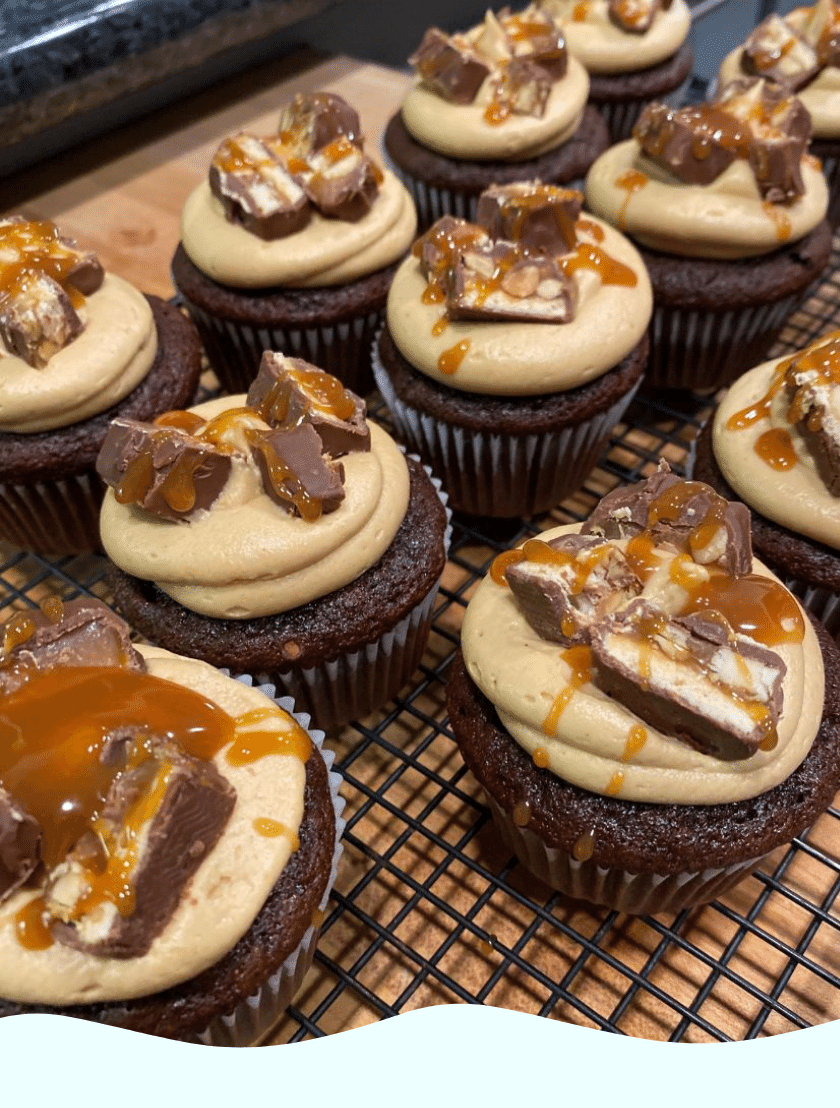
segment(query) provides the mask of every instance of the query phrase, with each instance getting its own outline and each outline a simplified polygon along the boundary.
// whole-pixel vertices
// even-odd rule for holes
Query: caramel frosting
[[[791,397],[783,385],[785,371],[803,360],[801,354],[763,363],[744,374],[734,382],[720,403],[713,422],[713,446],[716,460],[726,480],[742,500],[762,515],[800,535],[840,551],[840,499],[828,490],[802,425],[793,421]],[[837,334],[828,338],[836,360]],[[803,353],[820,352],[820,340]]]
[[[643,154],[636,138],[614,145],[596,160],[586,178],[586,198],[589,208],[645,246],[680,256],[732,259],[756,256],[774,251],[807,235],[824,219],[828,200],[827,184],[817,161],[806,156],[800,165],[805,194],[789,204],[774,204],[762,199],[751,168],[745,160],[739,157],[708,185],[691,185],[680,182]]]
[[[587,215],[579,218],[575,226],[578,242],[569,257],[568,273],[575,290],[575,316],[570,322],[558,323],[499,320],[447,320],[439,299],[428,294],[429,287],[418,257],[411,255],[400,265],[389,292],[387,315],[389,331],[402,354],[420,372],[449,386],[469,392],[502,395],[530,395],[563,391],[598,377],[621,361],[642,338],[650,320],[652,297],[646,269],[633,245],[613,228]]]
[[[198,511],[188,522],[165,522],[134,504],[119,504],[112,489],[107,490],[100,520],[102,543],[109,557],[123,570],[142,579],[153,581],[177,602],[198,613],[219,618],[244,619],[287,611],[349,584],[379,560],[392,541],[404,517],[409,497],[409,476],[403,453],[383,429],[370,423],[371,450],[342,456],[345,497],[337,509],[311,521],[278,509],[265,490],[256,464],[246,453],[234,453],[230,475],[220,495],[207,510]],[[190,410],[207,419],[245,405],[245,395],[214,399]],[[263,422],[251,415],[248,426],[257,427]]]
[[[564,647],[539,635],[527,620],[503,576],[494,572],[482,581],[468,606],[462,629],[462,647],[470,676],[494,705],[503,726],[537,764],[569,782],[600,795],[655,803],[712,804],[743,800],[766,791],[788,777],[808,753],[821,719],[824,681],[821,654],[813,631],[792,597],[782,590],[791,607],[771,648],[784,661],[783,705],[773,749],[760,748],[748,757],[725,760],[692,747],[646,723],[592,681],[588,646]],[[674,560],[674,549],[655,546],[650,553],[661,562],[659,568],[647,579],[642,596],[658,601],[665,595],[671,605],[688,579],[694,588],[708,571],[695,563],[690,579],[682,575],[686,563]],[[540,538],[546,541],[581,531],[577,524],[546,531]],[[766,579],[773,575],[755,560],[752,572]],[[805,635],[784,633],[786,623],[798,623]],[[626,551],[627,539],[612,539],[610,544]],[[800,613],[791,621],[790,612]]]
[[[104,411],[127,396],[146,376],[157,354],[157,335],[150,307],[145,297],[131,285],[113,274],[106,274],[100,287],[86,296],[77,311],[83,327],[71,342],[54,353],[43,367],[30,365],[0,341],[0,430],[7,432],[32,433],[66,426]]]
[[[836,65],[817,59],[817,69],[797,91],[797,95],[811,115],[814,138],[835,139],[840,137],[840,68]],[[721,86],[746,74],[748,69],[744,62],[744,47],[739,45],[726,55],[719,70],[718,81]],[[837,3],[798,7],[779,19],[798,35],[802,35],[817,8],[834,9],[836,19]]]
[[[188,197],[183,210],[181,228],[183,246],[193,263],[212,279],[229,286],[245,288],[287,287],[318,287],[345,284],[383,268],[400,258],[410,246],[416,230],[416,213],[410,195],[393,174],[385,169],[378,194],[369,211],[358,220],[350,222],[324,216],[315,210],[305,226],[296,232],[272,240],[264,239],[226,218],[222,205],[212,193],[208,181],[203,182]]]
[[[472,103],[463,104],[446,101],[418,81],[408,92],[402,104],[401,113],[404,126],[418,142],[445,156],[482,161],[521,161],[533,158],[558,147],[568,140],[578,128],[588,95],[589,81],[584,66],[570,57],[566,74],[552,85],[543,115],[509,114],[500,122],[494,122],[488,107],[493,103],[494,89],[492,78],[487,78]]]
[[[213,850],[203,859],[175,911],[146,954],[138,957],[103,957],[43,938],[33,926],[38,890],[21,887],[0,905],[0,996],[23,1003],[64,1005],[123,999],[147,995],[184,981],[214,964],[230,950],[251,925],[295,848],[303,810],[305,765],[310,740],[295,721],[258,690],[233,680],[203,662],[174,655],[158,648],[142,646],[137,648],[144,658],[150,678],[179,685],[182,694],[204,698],[214,712],[220,712],[234,724],[233,739],[214,755],[212,761],[237,792],[233,810]],[[173,715],[171,723],[175,737],[186,722]]]
[[[640,70],[656,65],[672,56],[685,42],[690,29],[691,15],[685,0],[674,0],[668,9],[662,8],[655,14],[651,27],[640,33],[628,31],[610,18],[607,0],[541,0],[540,7],[561,22],[568,49],[592,74],[617,74]]]

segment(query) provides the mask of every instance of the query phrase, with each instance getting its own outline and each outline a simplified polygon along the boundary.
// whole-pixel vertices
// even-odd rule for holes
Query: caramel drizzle
[[[62,243],[57,228],[50,221],[25,221],[10,223],[0,226],[0,302],[22,290],[34,275],[43,275],[57,282],[67,294],[73,307],[78,308],[86,299],[72,284],[69,279],[79,260],[79,254]]]
[[[573,845],[571,852],[573,858],[580,862],[588,861],[594,854],[596,842],[596,838],[594,829],[589,829],[580,835]]]
[[[470,346],[470,339],[463,339],[441,353],[437,360],[438,368],[442,374],[448,375],[452,375],[456,373],[468,351]]]
[[[625,191],[625,197],[620,208],[617,219],[617,225],[620,230],[625,230],[627,210],[632,196],[648,184],[649,178],[643,173],[634,169],[630,169],[620,175],[615,181],[615,186]]]
[[[560,653],[560,657],[569,668],[570,674],[568,683],[555,698],[551,708],[543,721],[542,728],[543,733],[550,737],[556,733],[560,718],[575,692],[591,679],[592,667],[592,659],[591,648],[587,645],[577,645],[568,648]]]

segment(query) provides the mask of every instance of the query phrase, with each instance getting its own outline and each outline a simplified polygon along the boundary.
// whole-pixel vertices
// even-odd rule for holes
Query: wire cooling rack
[[[323,1036],[428,1005],[460,1002],[495,1005],[612,1032],[672,1041],[727,1041],[776,1034],[840,1018],[840,808],[832,806],[805,835],[778,851],[757,871],[714,904],[668,916],[637,918],[584,905],[553,893],[511,858],[490,820],[477,785],[460,760],[445,714],[444,686],[465,605],[496,553],[549,526],[585,518],[605,491],[648,475],[661,457],[682,473],[694,438],[710,408],[697,397],[670,406],[660,395],[636,400],[597,468],[580,491],[553,512],[533,520],[480,525],[455,518],[451,552],[438,599],[429,646],[414,680],[388,708],[327,738],[344,778],[347,825],[341,869],[323,924],[314,965],[297,999],[268,1041],[282,1043]],[[0,545],[0,621],[55,594],[67,599],[83,592],[110,601],[101,557],[46,559]],[[827,276],[788,326],[774,353],[792,351],[836,326],[840,315],[840,238]],[[371,397],[371,413],[387,426],[387,414],[378,398]]]

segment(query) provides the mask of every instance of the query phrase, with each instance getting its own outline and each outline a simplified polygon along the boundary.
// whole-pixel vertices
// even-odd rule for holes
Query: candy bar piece
[[[264,351],[258,373],[247,394],[247,404],[256,410],[262,419],[272,427],[287,428],[307,422],[313,426],[321,439],[322,451],[332,457],[370,449],[370,433],[365,416],[366,406],[364,401],[342,385],[338,379],[301,359],[289,358],[272,351]]]
[[[131,764],[115,776],[92,834],[85,835],[67,859],[51,871],[44,894],[51,935],[64,945],[104,957],[130,958],[144,955],[171,918],[192,876],[217,842],[235,805],[235,791],[212,763],[190,756],[165,738],[142,736],[137,741],[131,763],[136,763],[138,745],[149,755],[138,764]],[[121,914],[116,903],[133,905],[129,913]]]
[[[293,154],[304,158],[319,151],[341,137],[360,148],[362,144],[361,126],[358,114],[341,96],[328,92],[298,93],[281,114],[278,126],[281,141]]]
[[[643,34],[649,30],[659,12],[664,6],[660,0],[608,0],[608,13],[610,21],[623,30],[632,33]]]
[[[114,489],[117,500],[122,503],[136,503],[153,514],[168,520],[182,520],[210,507],[224,488],[231,471],[231,454],[174,426],[156,426],[118,417],[112,421],[97,460],[97,471],[104,481]]]
[[[633,135],[646,155],[686,184],[707,185],[713,181],[734,162],[740,149],[746,150],[750,137],[749,128],[713,104],[698,104],[676,109],[660,103],[651,103],[643,109],[633,129]]]
[[[128,625],[102,602],[91,598],[82,598],[66,602],[61,606],[59,619],[55,620],[36,609],[27,614],[26,632],[17,631],[17,644],[0,661],[0,694],[11,695],[31,678],[33,671],[43,672],[60,667],[123,666],[145,673],[145,662],[130,642]]]
[[[470,47],[461,45],[439,29],[434,27],[427,30],[418,48],[407,60],[414,66],[426,85],[443,98],[454,103],[463,104],[472,103],[490,71],[489,65]]]
[[[30,815],[0,785],[0,904],[25,883],[38,867],[40,858],[38,851],[42,830],[38,821]]]
[[[801,368],[795,361],[786,373],[785,382],[790,402],[789,414],[801,432],[816,462],[817,470],[830,494],[840,497],[840,374],[838,370],[838,343],[833,343],[831,349],[834,359],[834,378],[829,371],[822,371],[818,368]]]
[[[359,149],[342,136],[309,157],[309,171],[300,174],[301,184],[307,196],[324,215],[348,221],[355,221],[363,217],[370,209],[378,194],[379,172],[370,158]]]
[[[565,40],[560,25],[546,12],[532,4],[520,13],[509,14],[506,10],[501,13],[499,21],[507,36],[514,57],[525,57],[549,74],[552,81],[556,81],[563,77],[567,71],[568,57]]]
[[[450,215],[445,215],[436,221],[428,231],[418,239],[413,251],[419,256],[421,269],[427,280],[436,284],[445,292],[449,271],[463,252],[474,246],[480,247],[490,245],[491,241],[486,231],[475,224]]]
[[[819,67],[836,66],[840,63],[840,9],[834,0],[818,0],[809,10],[805,8],[806,18],[801,27],[801,35],[815,50],[817,60]]]
[[[518,244],[525,252],[561,255],[570,252],[577,244],[575,224],[580,212],[584,196],[578,191],[534,181],[503,185],[493,185],[482,193],[478,201],[476,222],[485,229],[493,240],[503,239]]]
[[[531,543],[526,544],[526,559],[508,567],[505,576],[524,616],[537,633],[545,639],[568,644],[588,641],[591,628],[597,621],[640,592],[641,584],[619,549],[595,537],[575,534],[558,537],[543,544],[534,539],[539,560],[531,560],[527,555]]]
[[[788,203],[804,193],[801,165],[811,134],[810,114],[798,99],[788,95],[783,88],[760,79],[733,81],[722,90],[718,102],[727,112],[742,121],[751,130],[751,140],[748,147],[748,157],[758,187],[764,199],[774,203]]]
[[[785,85],[794,92],[807,83],[819,70],[816,52],[783,18],[776,14],[772,14],[762,21],[744,41],[742,59],[742,69],[749,74],[764,77]]]
[[[312,424],[304,423],[296,427],[273,430],[253,445],[253,454],[261,472],[266,492],[278,505],[310,522],[336,509],[344,499],[343,468],[340,463],[327,459],[322,454],[321,441]]]
[[[703,752],[727,760],[747,758],[760,747],[773,745],[782,706],[782,679],[787,668],[779,656],[745,636],[734,635],[725,620],[713,611],[672,619],[639,598],[620,611],[592,628],[591,647],[597,667],[596,685],[647,723]]]
[[[306,194],[288,170],[280,151],[261,139],[245,132],[223,141],[212,159],[209,174],[210,189],[222,205],[226,218],[267,241],[283,237],[301,229],[308,222],[311,212]]]
[[[741,503],[729,502],[704,483],[683,480],[664,467],[646,480],[630,486],[618,487],[602,499],[582,528],[582,533],[599,535],[609,539],[632,538],[646,532],[655,545],[668,544],[680,552],[689,552],[696,563],[703,565],[717,565],[733,576],[747,574],[753,569],[749,510]]]
[[[483,249],[477,246],[467,251],[457,259],[451,271],[446,300],[449,316],[454,319],[521,319],[533,322],[566,323],[574,317],[575,302],[574,287],[555,260],[542,255],[520,255],[511,245],[500,242]]]
[[[70,343],[84,329],[67,293],[58,282],[43,272],[30,270],[21,273],[8,289],[0,302],[0,334],[9,352],[16,355],[35,368],[43,368],[56,353]]]
[[[95,253],[81,249],[73,239],[60,233],[51,222],[30,220],[23,216],[12,215],[0,218],[0,268],[10,267],[7,272],[30,270],[46,272],[64,287],[70,285],[84,295],[89,295],[100,287],[104,278],[104,269]]]
[[[503,103],[509,106],[510,111],[517,114],[542,118],[551,92],[552,79],[548,71],[527,57],[515,57],[499,72],[497,98]]]

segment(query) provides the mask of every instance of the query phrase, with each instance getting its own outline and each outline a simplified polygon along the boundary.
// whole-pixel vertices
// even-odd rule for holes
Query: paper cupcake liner
[[[623,141],[631,137],[632,130],[647,100],[628,100],[609,102],[605,101],[591,100],[608,126],[610,137],[613,144]]]
[[[840,644],[840,592],[823,587],[817,587],[798,577],[782,573],[778,566],[773,566],[775,570],[787,589],[795,595],[804,609],[816,617]]]
[[[488,794],[486,799],[496,825],[505,843],[528,870],[550,887],[568,896],[634,915],[670,913],[712,901],[754,870],[767,855],[731,866],[670,875],[634,874],[624,869],[603,867],[591,861],[578,861],[566,851],[549,846],[530,830],[516,825],[511,817]]]
[[[351,320],[341,321],[316,327],[296,328],[280,327],[255,327],[214,317],[184,297],[184,303],[198,330],[208,358],[223,390],[232,393],[246,392],[257,373],[264,350],[279,351],[290,357],[299,357],[338,377],[346,387],[362,396],[368,394],[373,386],[369,360],[370,344],[384,317],[381,309]]]
[[[22,548],[40,553],[59,555],[85,552],[99,547],[99,513],[105,487],[93,468],[79,474],[52,481],[21,484],[8,483],[0,484],[0,537]]]
[[[315,921],[306,931],[298,945],[281,966],[254,994],[243,1001],[229,1014],[215,1018],[196,1040],[206,1045],[236,1047],[257,1045],[269,1035],[291,1002],[311,966],[320,931],[320,921]],[[337,874],[339,861],[343,850],[342,839],[345,823],[342,814],[346,801],[338,794],[342,779],[332,768],[335,758],[334,752],[323,748],[324,731],[310,729],[309,715],[301,712],[289,697],[275,697],[275,688],[271,683],[258,685],[259,689],[295,718],[307,731],[323,757],[327,767],[329,788],[336,820],[336,835],[330,874],[318,908],[318,916],[325,911]],[[246,675],[235,678],[248,685],[253,684],[252,679]]]
[[[651,327],[651,354],[645,373],[645,388],[684,389],[703,393],[717,390],[763,360],[788,318],[806,298],[809,290],[805,289],[796,294],[766,305],[722,311],[696,310],[655,305]]]
[[[549,432],[520,435],[501,434],[492,430],[472,431],[447,424],[406,404],[398,397],[374,346],[372,358],[375,381],[392,415],[398,434],[440,477],[453,508],[473,515],[502,518],[528,516],[550,509],[577,490],[600,460],[610,435],[636,394],[638,383],[608,408],[580,424]]]

